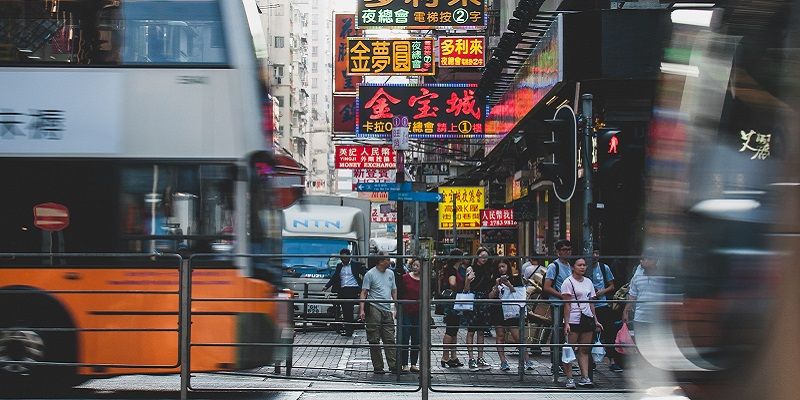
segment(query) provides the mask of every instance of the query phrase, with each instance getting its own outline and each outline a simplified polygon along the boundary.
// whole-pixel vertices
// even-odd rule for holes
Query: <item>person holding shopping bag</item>
[[[594,304],[585,302],[597,295],[591,280],[585,276],[587,266],[585,258],[578,258],[572,267],[572,275],[564,281],[561,287],[562,298],[565,302],[564,309],[564,331],[567,338],[567,343],[586,345],[591,344],[596,331],[601,331],[603,327],[597,318]],[[594,384],[589,378],[589,346],[582,346],[575,349],[577,361],[582,375],[577,385],[583,387],[590,387]],[[566,363],[563,368],[567,379],[566,388],[576,388],[576,383],[572,376],[572,366]]]

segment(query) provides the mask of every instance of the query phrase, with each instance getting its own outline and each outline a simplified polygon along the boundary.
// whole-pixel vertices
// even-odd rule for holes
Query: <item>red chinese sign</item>
[[[513,209],[486,209],[480,211],[481,226],[485,228],[496,228],[515,227],[518,225],[513,216]]]
[[[478,137],[483,135],[485,109],[480,105],[475,96],[475,84],[386,85],[373,84],[361,84],[359,88],[356,119],[356,135],[360,137],[371,137],[388,138],[392,131],[392,118],[396,116],[405,116],[409,118],[409,132],[411,137],[418,139],[441,138]]]
[[[439,67],[485,67],[485,38],[476,36],[471,37],[439,37]]]
[[[357,89],[357,85],[362,82],[362,78],[358,76],[349,76],[347,73],[348,62],[347,37],[361,36],[361,31],[355,29],[355,14],[334,14],[333,39],[333,50],[332,48],[334,71],[334,93],[355,93]]]
[[[351,95],[333,95],[333,132],[350,133],[355,132],[356,101],[356,97]]]
[[[335,168],[342,169],[396,169],[396,152],[389,146],[374,146],[347,145],[343,146],[335,146]]]
[[[377,208],[373,208],[371,211],[371,222],[386,223],[397,223],[397,211],[393,212],[383,213]]]

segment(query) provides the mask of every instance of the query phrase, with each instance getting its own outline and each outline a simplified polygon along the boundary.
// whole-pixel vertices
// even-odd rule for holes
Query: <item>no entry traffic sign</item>
[[[36,205],[33,209],[34,219],[34,225],[40,229],[47,231],[60,231],[69,226],[69,214],[68,209],[66,206],[56,203],[49,202]]]

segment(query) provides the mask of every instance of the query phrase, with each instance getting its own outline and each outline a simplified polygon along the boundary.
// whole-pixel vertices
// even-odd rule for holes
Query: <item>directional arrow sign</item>
[[[443,197],[440,193],[426,192],[420,192],[400,191],[395,192],[389,192],[389,200],[394,201],[422,202],[433,202],[437,203],[442,201]]]
[[[368,182],[366,183],[358,183],[356,186],[356,191],[361,192],[390,192],[403,191],[407,192],[412,190],[412,183],[410,182],[399,183],[391,182]]]

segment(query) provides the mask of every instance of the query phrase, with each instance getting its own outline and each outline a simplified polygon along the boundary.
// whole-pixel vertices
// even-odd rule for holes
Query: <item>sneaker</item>
[[[528,370],[534,370],[534,362],[531,360],[529,360],[525,362],[525,369]]]
[[[409,369],[409,372],[414,373],[419,373],[420,371],[417,365],[411,365]]]
[[[408,365],[403,365],[401,368],[401,372],[403,373],[407,373],[411,370],[410,369]]]
[[[583,377],[578,381],[577,385],[583,387],[589,387],[593,386],[593,382],[587,377]]]
[[[492,333],[490,332],[492,331],[484,331],[483,336],[486,337],[493,337]]]
[[[500,366],[500,370],[503,371],[510,371],[511,369],[507,361],[502,361]]]
[[[615,363],[613,363],[609,366],[609,370],[613,372],[620,373],[624,371],[624,370],[622,367]]]
[[[486,371],[493,369],[491,368],[493,367],[482,358],[479,358],[477,361],[477,365],[479,370]]]
[[[478,369],[478,365],[475,359],[469,359],[468,363],[468,367],[470,371],[477,371]]]
[[[566,382],[565,387],[568,389],[575,389],[576,387],[576,385],[574,379],[570,378],[566,380]]]

